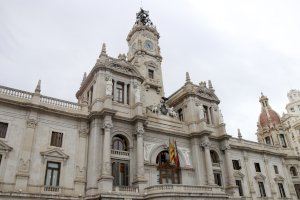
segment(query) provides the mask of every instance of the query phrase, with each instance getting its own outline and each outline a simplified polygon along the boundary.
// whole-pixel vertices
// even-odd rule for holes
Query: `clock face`
[[[150,40],[146,40],[144,44],[145,49],[151,51],[155,50],[154,49],[154,46],[152,42]]]

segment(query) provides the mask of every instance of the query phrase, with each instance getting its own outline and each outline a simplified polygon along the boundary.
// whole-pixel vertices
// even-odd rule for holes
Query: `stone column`
[[[201,145],[204,149],[205,155],[205,164],[206,168],[207,182],[208,185],[215,185],[214,181],[214,177],[213,173],[211,157],[210,153],[210,149],[211,143],[209,141],[208,136],[204,136],[204,140]]]
[[[246,176],[249,187],[249,193],[250,197],[254,198],[256,197],[255,192],[256,194],[253,183],[253,178],[252,180],[253,175],[251,174],[251,170],[249,166],[250,166],[249,158],[246,152],[243,151],[244,167],[246,172]]]
[[[90,124],[90,129],[88,151],[87,174],[87,181],[86,192],[89,196],[98,192],[98,188],[97,181],[99,177],[100,174],[99,167],[100,160],[102,155],[99,156],[99,151],[101,151],[100,147],[101,145],[101,136],[100,119],[98,118],[94,118]]]
[[[274,179],[271,175],[270,173],[271,171],[269,164],[269,159],[264,156],[264,160],[266,173],[267,176],[266,176],[269,182],[270,187],[271,191],[271,197],[275,200],[277,199],[276,195],[277,193],[275,187],[277,187],[277,185],[274,180]]]
[[[79,136],[78,145],[76,149],[77,154],[76,157],[76,174],[74,182],[75,191],[74,192],[78,195],[84,196],[85,194],[86,173],[86,160],[87,138],[88,130],[86,126],[85,124],[85,126],[81,128],[78,132],[79,132]]]
[[[286,177],[285,182],[287,183],[289,192],[291,196],[291,199],[296,200],[297,198],[298,200],[297,195],[292,179],[290,174],[289,173],[288,167],[285,163],[285,161],[282,157],[282,165],[283,169],[284,177]]]
[[[137,184],[141,192],[144,189],[146,181],[145,177],[144,166],[144,149],[143,140],[144,128],[142,122],[137,122],[136,127],[137,145],[137,152],[136,161],[137,165],[136,166],[137,168],[136,173],[137,171],[136,177],[135,184]]]
[[[26,127],[27,125],[26,130],[22,141],[21,153],[19,159],[16,177],[16,182],[15,189],[19,191],[26,191],[28,183],[30,166],[31,158],[31,153],[33,145],[35,130],[35,129],[37,125],[37,113],[32,111],[31,111],[28,117]]]
[[[201,172],[200,168],[201,164],[199,163],[201,163],[200,156],[201,158],[200,153],[199,139],[197,138],[193,138],[192,141],[192,145],[193,165],[195,169],[195,173],[196,177],[195,176],[196,182],[197,185],[201,185]]]
[[[225,158],[225,162],[227,173],[227,181],[226,192],[231,195],[233,195],[235,191],[236,187],[237,188],[235,183],[235,179],[233,174],[233,170],[232,161],[230,157],[230,144],[229,146],[228,141],[225,141],[225,143],[222,149],[224,152]]]
[[[99,189],[102,191],[111,191],[112,189],[112,181],[113,179],[111,171],[111,128],[113,127],[112,120],[112,116],[108,115],[104,117],[103,127],[104,135],[103,139],[102,160],[102,171],[101,176],[99,182]]]

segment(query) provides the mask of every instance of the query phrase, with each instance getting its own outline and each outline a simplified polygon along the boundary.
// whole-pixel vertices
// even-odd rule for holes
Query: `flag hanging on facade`
[[[169,139],[169,154],[170,158],[169,158],[171,166],[172,165],[176,165],[176,157],[175,146],[171,141],[171,139]]]
[[[177,146],[176,140],[174,141],[175,147],[175,161],[176,167],[180,167],[180,163],[178,151]]]

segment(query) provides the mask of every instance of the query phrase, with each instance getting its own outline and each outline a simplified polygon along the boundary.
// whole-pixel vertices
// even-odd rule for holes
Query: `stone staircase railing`
[[[16,98],[31,100],[33,96],[33,93],[32,93],[25,91],[20,90],[7,87],[3,86],[0,85],[0,94],[6,95],[9,96],[18,97]]]

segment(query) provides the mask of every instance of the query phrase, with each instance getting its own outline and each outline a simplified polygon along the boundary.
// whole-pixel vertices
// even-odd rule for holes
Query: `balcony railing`
[[[44,186],[44,191],[47,192],[60,192],[60,187],[56,186]]]
[[[212,166],[215,167],[220,167],[220,163],[212,163]]]
[[[127,186],[114,186],[113,189],[113,191],[119,192],[130,193],[139,193],[139,191],[137,187]]]
[[[123,151],[119,150],[111,149],[111,156],[114,157],[118,157],[125,158],[129,159],[130,153],[127,151]]]
[[[20,90],[7,87],[3,86],[0,86],[0,94],[3,94],[4,95],[16,97],[22,99],[26,99],[30,100],[32,98],[33,94],[29,92]]]

